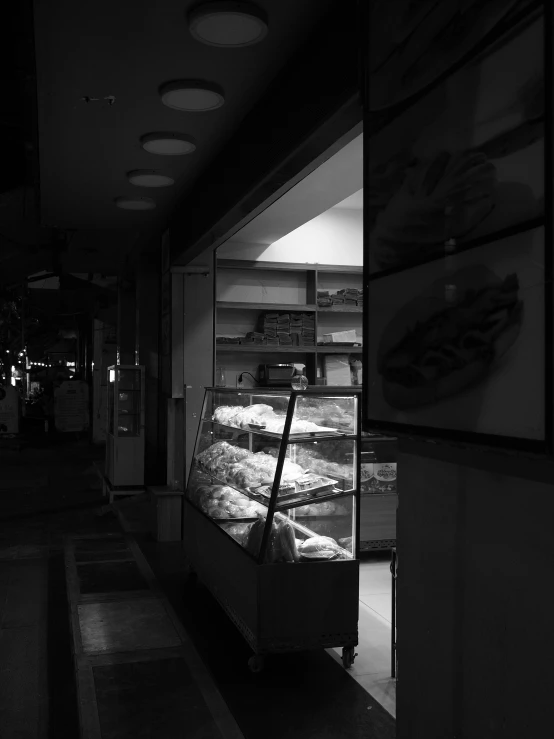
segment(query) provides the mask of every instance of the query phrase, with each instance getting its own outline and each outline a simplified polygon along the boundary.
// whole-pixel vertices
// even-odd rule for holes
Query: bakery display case
[[[144,482],[144,367],[135,365],[115,365],[108,368],[107,404],[108,408],[108,423],[106,439],[106,476],[112,486],[117,487],[143,486]]]
[[[361,432],[360,443],[360,471],[359,475],[360,487],[360,524],[359,551],[389,550],[396,545],[396,514],[398,502],[397,487],[397,450],[396,439]]]
[[[185,499],[183,538],[189,563],[227,612],[255,652],[249,666],[255,671],[261,669],[263,654],[320,647],[343,647],[343,663],[348,667],[353,664],[357,642],[359,568],[357,540],[359,500],[357,449],[359,434],[359,389],[320,387],[303,390],[239,390],[223,388],[207,389]]]

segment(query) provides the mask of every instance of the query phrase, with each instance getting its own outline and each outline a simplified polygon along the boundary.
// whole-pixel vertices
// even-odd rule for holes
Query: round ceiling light
[[[215,84],[198,81],[191,81],[182,80],[169,82],[161,86],[159,91],[164,104],[172,109],[189,112],[201,112],[214,110],[222,106],[225,102],[223,90]]]
[[[127,174],[130,183],[136,186],[147,187],[166,187],[174,184],[174,179],[168,176],[161,174],[155,170],[134,170]]]
[[[139,198],[134,198],[120,197],[115,200],[117,207],[128,210],[151,210],[156,207],[156,203],[150,198],[143,197]]]
[[[198,41],[211,45],[221,47],[243,47],[258,43],[268,34],[268,22],[266,14],[256,6],[248,2],[237,2],[221,1],[204,3],[190,11],[188,15],[188,21],[190,32]]]
[[[183,155],[191,153],[196,149],[196,144],[192,138],[183,134],[168,132],[160,132],[158,133],[151,133],[146,135],[141,138],[141,144],[144,149],[150,153],[162,155]]]

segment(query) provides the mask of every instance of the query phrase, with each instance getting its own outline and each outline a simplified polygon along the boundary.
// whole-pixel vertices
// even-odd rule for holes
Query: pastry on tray
[[[277,466],[277,458],[263,452],[254,453],[231,445],[221,440],[197,455],[197,460],[203,467],[221,480],[245,489],[261,484],[268,479],[273,480]],[[299,465],[285,459],[282,474],[282,482],[288,482],[293,481],[304,474],[304,469]]]
[[[254,426],[271,433],[283,434],[286,420],[285,414],[277,415],[271,406],[264,404],[255,404],[247,407],[240,407],[220,406],[214,410],[212,419],[218,423],[236,428],[247,430]],[[333,428],[326,428],[307,419],[293,419],[290,433],[315,433],[335,430]]]
[[[315,536],[305,540],[298,548],[300,556],[300,561],[313,560],[350,559],[348,552],[338,545],[334,539],[324,536]]]

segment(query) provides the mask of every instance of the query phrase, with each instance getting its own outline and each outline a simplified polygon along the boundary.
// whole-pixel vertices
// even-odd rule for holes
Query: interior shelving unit
[[[362,339],[362,307],[349,305],[322,307],[317,306],[317,293],[318,289],[335,290],[346,287],[363,287],[363,267],[351,266],[265,262],[244,260],[218,259],[217,263],[216,302],[216,336],[240,335],[256,329],[259,314],[268,311],[307,313],[314,313],[316,342],[325,333],[355,329],[360,343]],[[362,346],[271,346],[224,344],[215,344],[215,366],[226,366],[226,386],[235,388],[237,375],[245,371],[255,376],[258,365],[265,363],[290,363],[305,364],[309,385],[314,385],[323,368],[323,356],[331,354],[362,354]]]

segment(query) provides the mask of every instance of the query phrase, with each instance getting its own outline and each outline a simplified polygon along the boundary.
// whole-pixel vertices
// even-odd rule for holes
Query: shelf
[[[325,346],[321,345],[316,347],[311,346],[305,347],[299,347],[295,346],[290,348],[282,346],[250,345],[228,344],[216,344],[216,351],[229,352],[283,354],[309,354],[320,353],[327,354],[362,353],[363,346],[332,346],[334,345]]]
[[[251,345],[225,344],[216,344],[216,351],[233,352],[265,353],[308,354],[314,354],[316,348],[313,346],[304,347],[298,346],[287,347],[283,346]]]
[[[353,433],[348,433],[338,430],[335,432],[322,432],[290,433],[288,443],[310,442],[334,439],[332,440],[344,439],[357,440],[357,435]],[[223,429],[244,434],[253,434],[280,440],[282,440],[283,435],[275,432],[268,432],[263,430],[251,429],[243,429],[222,424],[211,419],[206,418],[201,421],[204,423],[210,423]],[[258,392],[250,394],[263,396],[264,392],[264,388],[257,388]]]
[[[350,305],[342,305],[326,307],[321,307],[314,304],[294,304],[241,302],[231,301],[218,301],[215,306],[219,309],[234,309],[264,311],[270,312],[275,311],[304,312],[341,313],[352,313],[363,314],[363,307]]]
[[[332,265],[322,264],[275,262],[268,262],[252,260],[236,260],[223,258],[217,260],[217,268],[238,269],[274,270],[293,271],[323,272],[340,273],[363,274],[363,266]]]
[[[271,312],[276,311],[305,312],[316,312],[316,304],[294,304],[242,302],[228,301],[219,301],[215,304],[217,308],[228,309],[237,309],[258,310]]]
[[[345,305],[339,305],[337,306],[328,306],[330,307],[318,306],[317,308],[317,312],[326,313],[354,313],[363,314],[363,306]]]
[[[279,503],[279,498],[278,500],[278,504],[276,508],[276,512],[280,512],[287,510],[305,506],[317,504],[336,499],[348,496],[353,496],[355,492],[354,488],[347,491],[335,491],[325,494],[306,498],[301,501],[290,500]]]
[[[317,350],[318,354],[339,354],[360,353],[364,350],[362,346],[341,346],[327,345],[329,346],[318,345]]]

